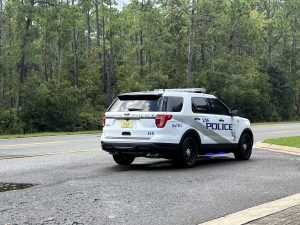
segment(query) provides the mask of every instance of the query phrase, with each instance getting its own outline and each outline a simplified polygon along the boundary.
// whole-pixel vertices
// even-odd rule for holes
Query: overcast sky
[[[117,0],[118,5],[117,6],[118,9],[120,9],[124,6],[129,3],[130,0]]]

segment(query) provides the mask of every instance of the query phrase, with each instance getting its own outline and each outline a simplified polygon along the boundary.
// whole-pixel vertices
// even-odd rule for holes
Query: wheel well
[[[241,137],[243,133],[244,135],[244,133],[249,134],[252,139],[252,144],[254,141],[254,137],[252,131],[248,128],[247,128],[242,132]]]
[[[185,138],[189,137],[193,137],[197,142],[198,146],[198,150],[200,148],[201,144],[201,140],[199,135],[198,132],[192,129],[188,130],[187,130],[182,137],[180,143],[181,144]]]

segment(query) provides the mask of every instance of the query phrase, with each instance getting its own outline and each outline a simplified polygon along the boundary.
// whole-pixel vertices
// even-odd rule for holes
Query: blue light
[[[209,156],[213,156],[215,154],[211,153],[208,153],[205,155]]]
[[[225,154],[225,152],[220,152],[217,154]]]

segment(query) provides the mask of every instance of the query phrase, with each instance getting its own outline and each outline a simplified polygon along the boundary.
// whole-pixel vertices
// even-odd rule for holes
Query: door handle
[[[200,118],[196,117],[195,116],[194,120],[200,120]]]
[[[224,120],[223,119],[219,119],[220,122],[224,122]]]

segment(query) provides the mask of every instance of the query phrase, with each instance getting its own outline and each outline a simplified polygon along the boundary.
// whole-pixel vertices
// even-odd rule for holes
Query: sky
[[[118,9],[122,9],[124,6],[130,2],[130,0],[117,0],[118,5],[117,6]]]

